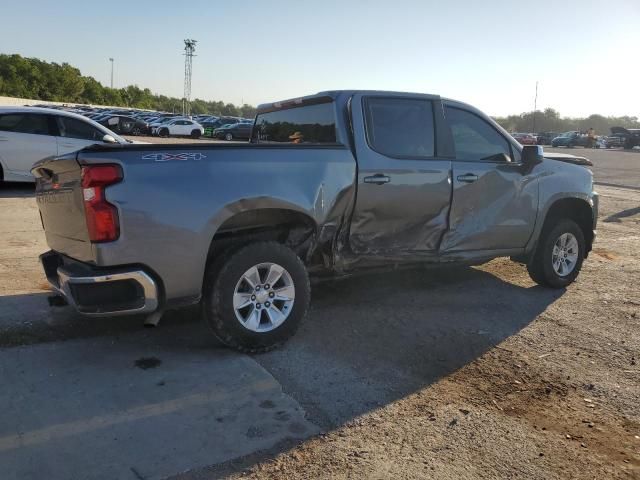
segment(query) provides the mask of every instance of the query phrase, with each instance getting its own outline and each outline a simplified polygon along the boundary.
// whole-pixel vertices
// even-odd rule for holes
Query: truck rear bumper
[[[49,251],[41,255],[40,259],[49,283],[80,313],[92,316],[106,316],[150,313],[156,310],[159,304],[159,290],[156,282],[148,273],[138,268],[115,268],[111,269],[99,268],[77,261],[53,251]]]

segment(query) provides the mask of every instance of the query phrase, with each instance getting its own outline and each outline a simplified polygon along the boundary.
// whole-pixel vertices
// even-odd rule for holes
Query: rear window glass
[[[427,100],[399,98],[368,98],[367,103],[366,127],[369,144],[376,151],[386,156],[404,158],[434,157],[434,120],[432,102]]]
[[[337,144],[335,111],[333,103],[320,103],[322,104],[309,105],[260,114],[257,116],[253,133],[253,141],[259,143],[323,144]]]
[[[6,131],[20,133],[44,135],[49,135],[49,129],[48,120],[45,115],[37,114],[8,114],[0,116],[0,131]]]

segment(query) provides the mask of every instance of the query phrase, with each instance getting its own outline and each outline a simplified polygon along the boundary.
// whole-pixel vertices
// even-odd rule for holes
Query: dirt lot
[[[192,470],[171,478],[185,480],[221,478],[426,478],[449,479],[507,478],[537,479],[574,478],[640,478],[640,280],[640,191],[600,185],[601,207],[597,242],[578,280],[565,291],[552,291],[534,285],[523,267],[501,258],[478,268],[390,272],[313,285],[313,307],[303,329],[283,349],[248,359],[275,379],[285,393],[300,404],[308,421],[325,432],[304,441],[284,440],[254,453],[209,467]],[[135,319],[84,321],[66,308],[50,309],[46,303],[47,289],[36,256],[46,249],[30,187],[8,186],[0,190],[0,355],[18,349],[25,358],[42,343],[64,346],[71,337],[87,343],[90,337],[105,337],[111,350],[124,342],[135,345],[141,322]],[[191,355],[183,373],[212,359],[206,352],[214,350],[218,369],[239,356],[218,347],[191,311],[169,314],[158,329],[145,332],[139,349],[171,350],[173,357]],[[232,442],[253,441],[258,430],[253,427]],[[126,401],[123,392],[108,407],[117,411]],[[114,367],[107,374],[115,386],[121,373]],[[42,368],[36,365],[20,373],[25,379]],[[197,416],[199,422],[216,422],[215,417]],[[3,431],[0,413],[0,441]]]

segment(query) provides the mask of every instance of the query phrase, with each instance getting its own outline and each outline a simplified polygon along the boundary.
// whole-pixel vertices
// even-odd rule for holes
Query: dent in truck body
[[[372,255],[400,259],[404,257],[431,256],[437,249],[442,235],[446,228],[449,211],[450,187],[450,174],[448,166],[446,170],[436,170],[418,169],[393,172],[394,182],[383,186],[359,183],[357,208],[351,221],[349,243],[355,255]],[[359,258],[352,258],[349,263],[354,267]],[[380,195],[384,195],[384,202],[379,201]],[[422,199],[420,204],[415,203],[416,198]],[[438,163],[450,164],[446,161]]]
[[[474,170],[485,170],[476,182],[469,184],[463,184],[454,179],[454,191],[448,229],[443,238],[440,247],[441,252],[455,251],[494,250],[518,247],[524,248],[532,233],[537,213],[539,192],[538,177],[535,171],[527,175],[523,175],[521,166],[513,164],[499,165],[487,163],[474,165]]]
[[[592,228],[595,232],[597,220],[598,202],[598,194],[593,191],[593,175],[591,171],[581,166],[567,165],[564,161],[545,158],[542,164],[535,167],[541,171],[538,177],[540,191],[537,216],[534,229],[525,248],[525,253],[530,254],[534,251],[549,211],[556,202],[566,199],[575,199],[583,201],[589,206],[593,213]],[[591,250],[591,245],[587,245],[587,251]]]

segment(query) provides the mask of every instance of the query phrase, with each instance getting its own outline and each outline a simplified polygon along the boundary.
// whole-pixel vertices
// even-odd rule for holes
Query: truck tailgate
[[[82,261],[93,261],[93,249],[89,237],[84,210],[83,193],[81,182],[81,167],[73,154],[61,157],[43,160],[35,165],[32,172],[36,177],[36,200],[39,208],[48,245],[54,250],[58,252]]]

